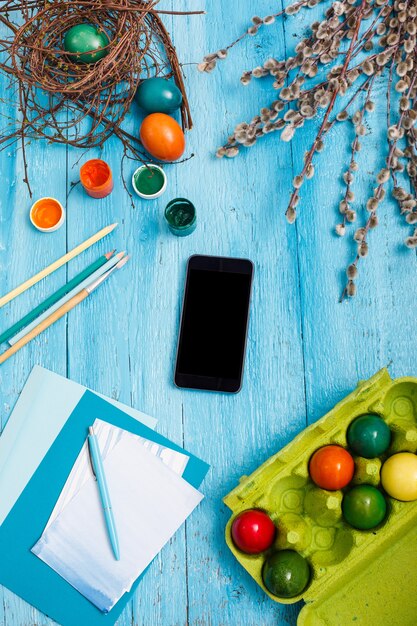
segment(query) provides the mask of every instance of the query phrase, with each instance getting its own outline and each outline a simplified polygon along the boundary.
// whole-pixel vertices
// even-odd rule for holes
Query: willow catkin
[[[274,101],[281,101],[282,106],[272,124],[265,116],[255,117],[241,133],[237,126],[217,155],[228,157],[228,150],[233,147],[239,152],[245,147],[252,147],[266,134],[279,130],[281,141],[293,141],[306,123],[316,123],[318,131],[301,169],[295,176],[286,215],[289,222],[294,223],[304,181],[321,171],[315,156],[327,146],[327,135],[337,123],[351,121],[356,136],[351,144],[351,156],[347,167],[343,170],[344,197],[339,205],[342,221],[334,228],[339,237],[345,234],[350,223],[356,222],[358,214],[363,216],[362,237],[353,263],[356,269],[355,277],[350,277],[342,295],[354,295],[358,261],[368,254],[367,235],[378,223],[377,213],[381,210],[385,196],[385,187],[392,181],[396,200],[407,225],[416,224],[417,163],[417,0],[322,0],[324,15],[321,21],[312,22],[309,32],[296,45],[291,57],[285,58],[268,57],[264,63],[244,72],[241,78],[242,84],[249,85],[252,80],[263,80],[270,76]],[[366,204],[367,213],[356,209],[354,192],[351,187],[355,185],[355,173],[361,168],[356,156],[363,146],[366,150],[368,129],[365,116],[373,112],[379,104],[373,94],[375,83],[378,83],[378,93],[388,94],[388,121],[386,131],[385,162],[379,172],[373,175],[377,186]],[[265,25],[272,22],[271,17],[290,16],[319,3],[315,0],[302,0],[291,4],[283,11],[267,18],[255,17],[247,30],[227,47],[228,52],[248,35],[259,35]],[[220,51],[205,57],[199,71],[212,71],[222,58]],[[398,175],[409,176],[410,192],[406,192],[398,183]],[[415,247],[416,232],[405,239],[407,247]],[[267,132],[262,132],[263,126],[268,124]],[[253,127],[256,132],[248,138]],[[353,108],[355,102],[359,102],[359,107]]]

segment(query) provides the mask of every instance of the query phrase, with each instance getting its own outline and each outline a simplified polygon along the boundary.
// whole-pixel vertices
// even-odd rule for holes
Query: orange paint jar
[[[80,171],[80,177],[81,183],[88,195],[96,199],[103,198],[110,194],[113,189],[113,181],[111,169],[107,163],[100,159],[91,159],[81,166]]]
[[[30,220],[35,227],[42,232],[52,232],[57,230],[65,221],[65,212],[63,207],[59,201],[51,197],[45,197],[36,201],[32,206],[30,212]]]

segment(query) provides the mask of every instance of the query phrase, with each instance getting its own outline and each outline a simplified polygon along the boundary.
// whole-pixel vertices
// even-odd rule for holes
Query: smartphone
[[[241,389],[245,352],[253,269],[252,261],[246,259],[193,255],[188,262],[177,352],[174,382],[179,387],[235,393]]]

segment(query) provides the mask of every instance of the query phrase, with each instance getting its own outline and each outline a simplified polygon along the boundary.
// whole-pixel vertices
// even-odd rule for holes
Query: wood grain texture
[[[259,65],[267,56],[289,53],[309,23],[323,14],[320,7],[269,27],[261,37],[247,38],[211,76],[198,74],[194,65],[202,56],[230,42],[245,29],[252,14],[277,11],[277,4],[268,0],[254,5],[246,0],[210,3],[193,0],[163,1],[164,8],[206,8],[207,16],[164,17],[184,66],[195,127],[187,136],[187,155],[196,154],[189,162],[167,167],[168,190],[162,198],[149,202],[135,198],[133,210],[120,178],[121,147],[115,139],[88,154],[32,141],[28,151],[35,199],[50,194],[67,206],[66,226],[54,234],[37,233],[27,219],[31,202],[22,179],[22,159],[19,149],[0,153],[3,186],[0,191],[0,295],[111,222],[120,221],[117,231],[0,311],[1,327],[7,327],[89,263],[112,248],[127,249],[133,257],[127,266],[87,300],[2,366],[0,372],[2,395],[0,422],[2,428],[31,368],[37,363],[158,417],[160,431],[206,459],[212,466],[203,488],[207,498],[151,565],[134,598],[118,622],[118,626],[295,626],[299,606],[278,605],[269,600],[235,561],[224,543],[224,526],[230,514],[221,499],[239,480],[293,438],[307,424],[317,419],[356,385],[392,360],[392,375],[415,374],[415,343],[411,332],[417,317],[415,290],[417,274],[416,255],[401,246],[407,232],[390,200],[382,206],[380,227],[370,237],[370,257],[362,264],[357,300],[340,305],[338,299],[343,282],[342,271],[354,251],[332,234],[341,192],[340,178],[350,139],[348,126],[337,127],[318,164],[316,176],[303,189],[299,220],[294,227],[287,225],[284,214],[292,177],[301,167],[303,153],[313,142],[312,126],[305,126],[294,143],[284,144],[273,134],[234,160],[218,160],[212,155],[236,123],[249,119],[272,98],[268,78],[244,89],[239,82],[240,71]],[[172,380],[186,259],[195,253],[243,256],[254,260],[255,274],[244,385],[241,393],[231,396],[175,389]],[[103,200],[90,199],[77,184],[80,164],[98,155],[112,166],[116,185],[112,194]],[[163,209],[169,198],[184,195],[197,205],[198,227],[192,236],[182,239],[170,235],[163,222]],[[384,110],[373,117],[356,192],[361,203],[370,192],[369,172],[378,171],[382,164]],[[52,622],[4,588],[0,591],[0,626],[52,626]],[[126,127],[138,134],[141,114],[134,104]],[[125,168],[128,179],[136,165],[129,161]]]

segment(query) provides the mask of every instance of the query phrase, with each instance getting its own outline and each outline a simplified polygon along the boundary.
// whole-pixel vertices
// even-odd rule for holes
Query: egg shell
[[[161,113],[171,113],[175,111],[181,106],[182,100],[182,94],[180,90],[173,81],[160,77],[153,77],[142,81],[139,86],[136,92],[136,100],[139,106],[148,113],[160,112]]]
[[[344,497],[342,504],[343,516],[347,523],[359,530],[368,530],[377,526],[384,520],[387,510],[387,505],[384,496],[375,486],[364,484],[353,487]]]
[[[347,433],[348,444],[355,454],[367,458],[374,458],[382,454],[388,449],[391,439],[391,432],[389,427],[385,421],[377,415],[366,414],[356,418],[349,426]]]
[[[75,63],[80,62],[88,64],[94,63],[108,54],[108,50],[99,50],[109,44],[109,39],[105,32],[98,29],[95,25],[85,23],[72,26],[66,33],[64,39],[64,51],[72,53],[79,53],[70,55],[71,61]]]
[[[352,457],[347,450],[340,446],[336,445],[327,445],[315,451],[310,460],[309,467],[310,477],[317,486],[331,491],[340,489],[346,486],[352,479],[354,472],[354,462]]]
[[[161,161],[174,161],[180,158],[184,152],[185,148],[185,139],[183,131],[177,122],[171,117],[163,113],[152,113],[143,120],[140,130],[140,139],[145,149],[153,156]]]
[[[302,593],[309,581],[311,573],[309,565],[307,560],[297,552],[292,550],[281,550],[270,555],[266,560],[264,564],[262,573],[263,581],[266,587],[272,594],[281,598],[291,598]]]
[[[401,501],[410,501],[417,500],[417,455],[407,452],[401,452],[393,455],[386,460],[381,469],[381,482],[384,489],[391,497]]]
[[[244,552],[250,554],[257,554],[267,549],[272,545],[276,533],[276,529],[270,517],[262,511],[254,509],[241,512],[234,520],[232,526],[232,535],[235,545]]]

